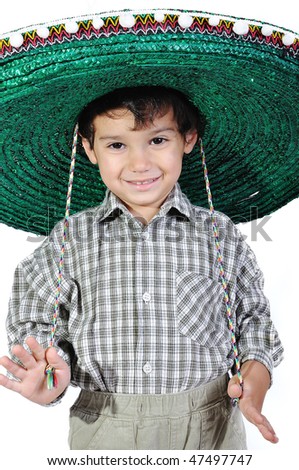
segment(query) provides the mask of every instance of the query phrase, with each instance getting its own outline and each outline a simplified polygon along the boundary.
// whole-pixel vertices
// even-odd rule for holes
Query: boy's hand
[[[256,361],[248,361],[243,364],[241,370],[243,381],[243,390],[241,389],[237,375],[233,376],[230,380],[228,386],[228,395],[232,398],[240,398],[239,403],[239,408],[246,419],[257,427],[265,439],[273,443],[277,443],[278,439],[273,428],[265,416],[261,414],[262,407],[265,396],[270,384],[270,377],[268,371],[264,365]]]
[[[0,359],[0,365],[4,367],[9,372],[21,381],[12,380],[0,373],[0,385],[1,385],[20,394],[31,401],[42,405],[51,403],[54,400],[66,389],[70,382],[70,369],[68,365],[58,354],[54,347],[44,349],[33,337],[29,337],[26,342],[32,353],[31,355],[22,345],[17,345],[12,348],[12,352],[22,363],[24,367],[17,364],[9,358],[5,356]],[[45,370],[48,363],[55,368],[55,374],[57,375],[58,387],[48,391]]]

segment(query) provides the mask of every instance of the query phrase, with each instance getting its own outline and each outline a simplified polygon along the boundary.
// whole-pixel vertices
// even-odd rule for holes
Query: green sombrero
[[[299,196],[299,40],[292,32],[253,21],[248,22],[234,18],[219,18],[205,13],[173,11],[163,14],[157,11],[140,14],[125,12],[98,17],[69,20],[62,24],[42,26],[27,31],[16,32],[0,40],[2,71],[1,77],[0,222],[16,228],[38,234],[48,234],[56,222],[64,217],[73,131],[78,113],[89,101],[116,88],[140,85],[163,85],[176,88],[186,93],[205,116],[207,124],[203,138],[215,207],[232,218],[234,222],[245,222],[272,212]],[[81,151],[77,157],[72,199],[72,213],[100,204],[106,191],[98,173]],[[208,206],[198,147],[185,159],[180,182],[182,189],[194,204]]]

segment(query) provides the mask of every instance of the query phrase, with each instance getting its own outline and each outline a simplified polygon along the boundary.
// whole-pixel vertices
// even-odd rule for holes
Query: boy
[[[117,90],[89,104],[81,113],[78,120],[83,147],[90,161],[99,166],[101,176],[108,189],[105,200],[100,206],[70,217],[55,348],[47,348],[53,313],[53,305],[61,243],[61,224],[57,225],[46,242],[18,266],[7,323],[9,337],[16,363],[4,356],[0,362],[18,381],[1,376],[0,384],[17,392],[34,402],[44,405],[58,403],[70,383],[83,389],[71,410],[70,445],[71,449],[245,449],[246,442],[241,413],[259,429],[264,438],[273,443],[278,441],[272,426],[261,413],[264,398],[271,381],[272,367],[282,360],[282,346],[270,318],[268,303],[262,291],[263,280],[253,254],[229,219],[218,212],[217,219],[232,309],[232,319],[237,338],[243,383],[241,388],[235,375],[228,383],[227,374],[233,367],[234,360],[214,247],[209,226],[210,215],[207,210],[191,205],[177,183],[181,171],[183,155],[191,152],[202,133],[200,113],[181,92],[163,87],[136,87]],[[48,391],[44,371],[47,363],[55,368],[59,385]],[[240,397],[239,407],[231,407],[230,398]],[[23,346],[24,340],[31,352]]]

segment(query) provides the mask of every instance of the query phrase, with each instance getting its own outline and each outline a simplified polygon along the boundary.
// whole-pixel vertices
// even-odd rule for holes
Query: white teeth
[[[135,182],[135,184],[140,185],[148,184],[153,182],[154,180],[155,179],[150,179],[152,180],[149,180],[141,182]]]

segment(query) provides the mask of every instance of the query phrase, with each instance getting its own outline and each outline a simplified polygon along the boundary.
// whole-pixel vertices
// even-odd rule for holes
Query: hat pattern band
[[[168,32],[176,33],[186,29],[190,31],[219,37],[236,38],[242,34],[244,41],[255,43],[265,43],[283,51],[293,57],[298,56],[299,52],[299,40],[289,32],[283,31],[276,31],[270,28],[264,29],[264,24],[246,24],[245,20],[217,18],[218,24],[213,23],[209,17],[192,16],[185,14],[185,22],[180,20],[183,16],[168,13],[161,17],[162,21],[157,21],[155,14],[138,14],[131,17],[131,27],[126,26],[129,22],[122,21],[122,17],[128,20],[128,16],[115,16],[93,20],[70,21],[55,26],[39,28],[23,33],[14,33],[11,38],[0,39],[0,50],[3,58],[13,53],[27,51],[31,48],[45,47],[54,44],[60,44],[64,42],[77,41],[123,34],[127,33],[139,35],[147,35]],[[286,41],[294,39],[290,44]],[[14,42],[18,47],[14,46]]]

